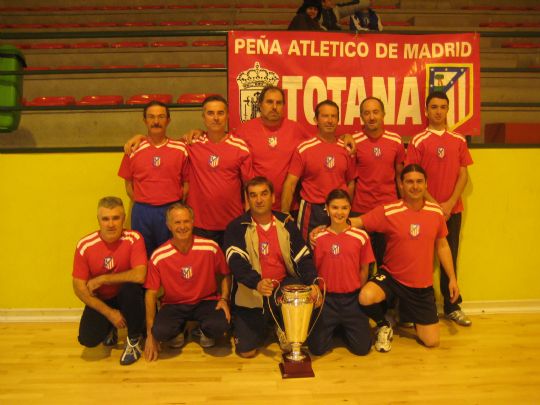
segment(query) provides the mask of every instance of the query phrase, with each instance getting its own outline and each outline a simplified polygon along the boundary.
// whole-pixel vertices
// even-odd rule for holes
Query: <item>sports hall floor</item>
[[[324,357],[314,358],[315,378],[282,380],[278,369],[279,349],[277,343],[270,343],[257,358],[250,360],[240,359],[227,347],[221,346],[204,351],[192,340],[181,350],[164,350],[156,363],[148,363],[143,359],[131,366],[123,367],[118,364],[123,344],[112,350],[101,347],[86,350],[77,344],[77,323],[0,323],[0,404],[253,404],[405,404],[540,404],[540,314],[472,315],[474,325],[470,328],[457,327],[444,319],[441,323],[441,347],[427,350],[410,337],[411,329],[397,329],[391,353],[372,352],[366,357],[356,357],[340,346]]]

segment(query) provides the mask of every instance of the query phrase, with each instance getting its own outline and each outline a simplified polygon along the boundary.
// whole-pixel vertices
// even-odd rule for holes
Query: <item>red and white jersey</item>
[[[94,232],[84,237],[78,242],[75,253],[72,276],[75,278],[87,281],[101,275],[111,273],[119,273],[147,263],[146,252],[143,238],[138,232],[130,230],[123,230],[120,239],[113,243],[107,243],[101,237],[99,231]],[[96,294],[100,299],[105,300],[115,297],[118,293],[121,284],[104,285],[96,290]]]
[[[187,202],[193,209],[195,214],[195,226],[201,228],[209,230],[224,230],[230,221],[243,213],[242,194],[242,183],[250,180],[253,176],[251,154],[245,142],[239,138],[228,135],[218,143],[212,143],[205,134],[188,147],[189,153],[189,161],[187,167],[186,174],[189,187]]]
[[[273,183],[275,192],[275,201],[272,209],[280,210],[281,206],[281,201],[282,187],[286,177],[292,157],[298,145],[302,142],[311,138],[311,135],[301,126],[296,122],[288,119],[283,119],[280,125],[275,128],[270,128],[265,126],[261,118],[255,118],[241,125],[235,133],[246,142],[252,154],[254,176],[265,176]]]
[[[360,271],[362,266],[373,262],[374,258],[370,241],[368,234],[362,230],[354,228],[350,228],[338,234],[335,233],[329,228],[316,235],[314,253],[314,258],[319,277],[322,277],[325,281],[328,292],[337,293],[348,293],[360,289],[362,285],[361,275]]]
[[[440,203],[447,201],[451,196],[454,190],[459,174],[460,168],[471,165],[473,161],[468,149],[465,138],[457,133],[446,131],[440,135],[431,130],[427,129],[425,131],[415,135],[409,144],[407,151],[406,164],[417,163],[426,171],[428,188],[429,193]],[[455,213],[463,211],[463,204],[460,196],[451,213]]]
[[[329,192],[338,188],[347,191],[347,184],[355,178],[355,164],[354,160],[345,149],[343,141],[338,140],[334,143],[327,143],[317,136],[308,141],[301,143],[298,147],[294,154],[289,169],[289,173],[297,177],[301,180],[302,184],[300,193],[302,198],[308,202],[319,204],[324,203]]]
[[[137,150],[132,153],[123,157],[118,175],[126,180],[133,182],[134,201],[157,206],[183,200],[183,172],[188,155],[186,145],[182,142],[168,139],[166,143],[157,147],[145,140],[141,142]]]
[[[268,278],[276,280],[280,282],[285,278],[287,271],[279,243],[275,221],[275,218],[272,218],[272,222],[266,226],[258,224],[256,226],[259,242],[258,250],[260,266],[261,266],[262,278]]]
[[[355,194],[353,199],[352,210],[361,213],[365,213],[382,204],[393,202],[398,198],[396,187],[396,173],[395,169],[396,165],[404,162],[405,158],[405,150],[400,135],[385,130],[382,135],[375,139],[368,136],[362,132],[352,135],[356,145],[356,181]]]
[[[436,239],[444,238],[448,233],[444,216],[440,207],[436,204],[425,201],[423,208],[417,211],[411,209],[400,199],[394,203],[378,207],[362,216],[365,229],[369,232],[377,232],[384,233],[387,244],[384,259],[383,267],[398,281],[407,286],[415,288],[424,288],[433,285],[434,249]]]
[[[229,270],[222,251],[214,241],[199,237],[195,237],[191,248],[185,255],[177,250],[170,240],[154,251],[149,262],[145,288],[157,291],[162,286],[164,290],[164,295],[162,299],[162,304],[196,304],[203,300],[218,299],[216,274],[229,275]]]

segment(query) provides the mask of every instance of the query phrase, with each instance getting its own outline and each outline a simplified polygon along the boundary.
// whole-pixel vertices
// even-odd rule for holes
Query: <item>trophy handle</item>
[[[322,281],[323,283],[323,300],[321,306],[317,315],[307,335],[308,336],[310,335],[322,312],[324,306],[326,295],[326,284],[325,280],[321,277],[317,277],[316,279],[315,277],[313,284],[314,284],[319,281],[319,282]],[[318,301],[320,297],[320,292],[317,297],[316,303]]]
[[[279,330],[284,333],[283,329],[280,325],[272,309],[270,298],[270,296],[267,296],[268,303],[268,307],[271,314]],[[272,279],[272,282],[277,285],[275,289],[274,290],[273,298],[277,308],[279,305],[277,301],[277,293],[279,289],[280,285],[280,283],[278,280]]]

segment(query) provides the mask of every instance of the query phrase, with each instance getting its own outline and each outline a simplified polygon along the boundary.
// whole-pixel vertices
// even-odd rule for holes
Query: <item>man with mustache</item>
[[[170,122],[170,112],[166,105],[157,101],[153,101],[144,108],[143,119],[148,131],[146,137],[130,155],[124,155],[118,174],[125,180],[126,191],[128,195],[134,202],[131,215],[131,223],[132,229],[139,231],[144,237],[148,257],[159,246],[169,239],[169,232],[166,226],[165,213],[170,204],[182,200],[184,196],[183,183],[183,173],[188,155],[184,142],[170,140],[166,134],[167,127]]]

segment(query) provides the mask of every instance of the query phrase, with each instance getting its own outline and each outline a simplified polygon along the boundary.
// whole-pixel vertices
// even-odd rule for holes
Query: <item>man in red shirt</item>
[[[187,149],[183,142],[170,140],[166,134],[166,129],[170,121],[170,112],[166,105],[157,101],[153,101],[146,106],[143,114],[145,123],[148,129],[148,134],[132,153],[124,156],[118,173],[120,177],[124,178],[127,193],[134,202],[131,215],[131,221],[132,229],[139,231],[144,237],[148,258],[154,249],[166,241],[169,235],[165,222],[165,211],[171,203],[182,200],[184,196],[183,185],[183,174],[185,163],[187,159]]]
[[[467,167],[473,163],[465,138],[458,134],[447,130],[446,122],[449,106],[449,100],[445,93],[439,92],[433,92],[426,98],[426,114],[428,122],[428,129],[414,136],[408,147],[406,162],[419,164],[424,168],[429,178],[427,193],[427,199],[440,205],[446,219],[449,233],[447,237],[452,254],[454,266],[457,261],[463,206],[461,196],[468,180],[468,171]],[[461,296],[455,301],[451,301],[446,274],[443,263],[441,267],[440,287],[444,300],[444,311],[447,317],[462,326],[470,326],[472,322],[461,309],[460,305],[462,301]]]
[[[406,318],[414,323],[418,338],[428,347],[439,346],[439,325],[433,287],[433,260],[435,251],[447,274],[451,301],[455,302],[460,294],[453,267],[451,252],[446,239],[447,231],[443,213],[439,206],[426,200],[427,177],[423,169],[414,163],[405,167],[401,174],[401,188],[403,199],[394,203],[380,206],[360,217],[351,219],[352,225],[362,227],[369,231],[383,232],[387,240],[387,246],[383,265],[376,276],[369,281],[361,290],[359,299],[369,316],[377,322],[378,327],[376,349],[380,351],[389,351],[393,333],[391,328],[385,320],[379,303],[397,296],[400,300],[401,311],[405,314]]]
[[[169,207],[166,214],[168,227],[172,234],[172,238],[156,250],[151,257],[145,287],[147,337],[145,345],[145,357],[149,362],[158,359],[159,342],[170,341],[173,347],[181,347],[184,342],[184,329],[187,321],[198,321],[200,325],[199,333],[201,347],[212,347],[215,343],[215,339],[228,332],[230,319],[229,300],[231,282],[228,268],[223,253],[216,242],[193,235],[194,213],[190,207],[181,203],[175,203]],[[164,292],[159,310],[156,315],[157,294],[162,286]],[[218,294],[217,277],[221,278],[220,293]]]
[[[126,365],[132,364],[140,358],[141,352],[140,344],[144,327],[144,308],[142,284],[146,275],[146,255],[143,238],[137,231],[124,230],[125,213],[122,200],[116,197],[104,197],[99,201],[97,217],[100,229],[79,240],[75,253],[73,269],[73,288],[76,295],[85,305],[79,328],[78,342],[87,347],[94,347],[103,342],[107,345],[116,345],[117,339],[116,328],[128,327],[128,336],[125,349],[119,364]]]
[[[332,100],[326,100],[319,103],[315,109],[315,117],[317,121],[318,135],[299,145],[294,154],[284,183],[281,204],[281,211],[286,213],[290,212],[294,194],[297,184],[301,179],[301,199],[297,222],[299,228],[305,240],[315,226],[328,224],[328,216],[325,210],[325,200],[328,193],[334,189],[342,189],[348,192],[351,197],[354,193],[355,164],[353,159],[345,149],[343,141],[336,137],[336,131],[339,119],[339,107]]]

